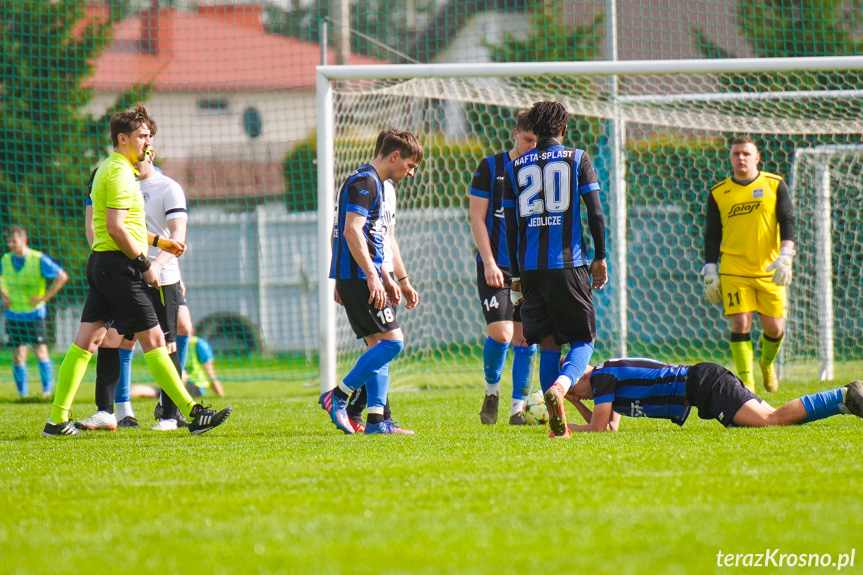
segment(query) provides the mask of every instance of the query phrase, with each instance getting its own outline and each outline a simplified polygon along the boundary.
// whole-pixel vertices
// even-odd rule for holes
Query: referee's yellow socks
[[[76,393],[85,373],[92,354],[72,343],[59,369],[57,385],[50,416],[50,421],[56,424],[68,421],[70,409]]]
[[[169,356],[167,348],[163,346],[152,350],[144,354],[145,361],[156,383],[166,392],[186,418],[190,419],[191,410],[195,402],[183,385],[176,368]]]
[[[750,334],[732,333],[730,345],[733,359],[737,371],[737,375],[748,389],[754,390],[755,384],[753,369],[753,351]]]

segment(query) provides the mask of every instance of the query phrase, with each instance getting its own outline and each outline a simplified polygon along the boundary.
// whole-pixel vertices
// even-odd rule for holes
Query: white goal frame
[[[698,59],[685,60],[507,63],[370,65],[366,66],[317,66],[317,99],[318,263],[317,268],[319,324],[318,329],[320,388],[323,393],[336,386],[336,308],[333,298],[333,282],[329,280],[330,247],[336,186],[335,175],[334,81],[344,80],[452,77],[473,77],[605,76],[614,79],[622,75],[640,75],[807,72],[850,70],[863,70],[863,56],[839,56],[835,57],[789,58]],[[610,118],[617,148],[613,152],[615,160],[609,193],[610,213],[609,227],[614,235],[610,239],[612,264],[615,270],[612,280],[617,296],[624,305],[620,305],[617,319],[622,337],[618,352],[621,357],[626,355],[627,314],[626,217],[625,167],[622,152],[626,139],[625,125],[620,117]],[[728,100],[736,99],[739,95],[728,94]],[[618,101],[626,101],[622,95]]]

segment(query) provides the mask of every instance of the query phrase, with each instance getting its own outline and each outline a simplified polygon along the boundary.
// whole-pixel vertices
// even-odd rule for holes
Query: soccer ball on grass
[[[528,398],[525,404],[524,411],[524,417],[526,422],[530,425],[545,425],[548,421],[548,413],[543,394],[541,391],[534,391]]]

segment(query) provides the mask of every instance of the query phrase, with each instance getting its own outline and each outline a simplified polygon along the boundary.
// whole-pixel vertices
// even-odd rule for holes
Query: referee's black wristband
[[[133,266],[141,272],[143,273],[149,270],[151,266],[150,262],[143,254],[139,254],[136,258],[132,260]]]
[[[405,280],[410,276],[406,275],[403,277],[396,280],[400,283]]]
[[[151,245],[154,247],[158,247],[158,240],[159,242],[160,236],[159,235],[155,235]]]

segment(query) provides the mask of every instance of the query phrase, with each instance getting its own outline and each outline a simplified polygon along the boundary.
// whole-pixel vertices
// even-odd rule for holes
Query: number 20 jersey
[[[536,148],[510,163],[507,167],[508,179],[504,188],[504,207],[515,207],[518,220],[518,257],[521,270],[562,269],[587,265],[588,259],[583,243],[581,217],[581,195],[600,189],[590,158],[585,151],[557,144]]]

